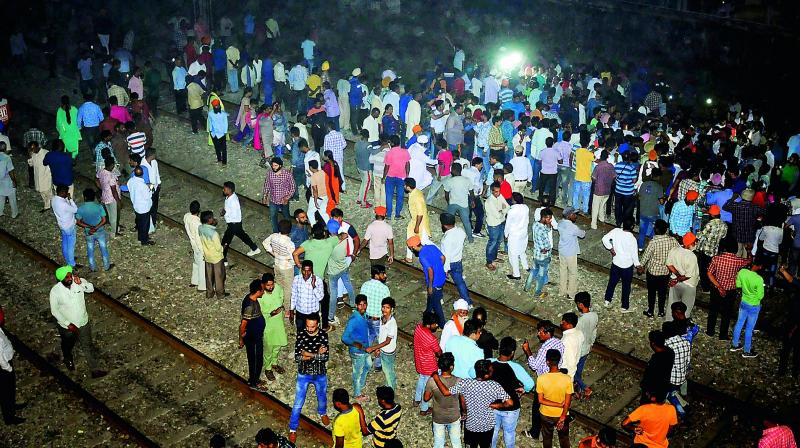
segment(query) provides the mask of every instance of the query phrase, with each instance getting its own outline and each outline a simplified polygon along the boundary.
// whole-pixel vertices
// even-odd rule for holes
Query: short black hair
[[[199,201],[195,200],[194,200],[190,203],[189,208],[189,210],[191,214],[196,214],[200,212],[200,205]]]
[[[455,361],[454,356],[451,352],[443,352],[437,361],[437,365],[439,369],[443,372],[452,370]]]
[[[477,332],[482,328],[483,324],[479,321],[475,319],[469,319],[464,323],[463,330],[463,335],[467,337]]]
[[[96,198],[96,194],[95,190],[91,188],[88,188],[83,190],[83,195],[84,201],[89,202],[93,202]]]
[[[212,219],[213,219],[213,212],[209,210],[206,210],[201,213],[200,217],[201,223],[206,224]]]
[[[363,294],[357,294],[355,298],[355,303],[358,304],[363,302],[367,302],[367,296]]]
[[[270,161],[271,164],[278,164],[279,166],[283,166],[283,159],[282,159],[279,157],[273,157]]]
[[[544,320],[537,323],[537,330],[541,330],[548,334],[553,335],[555,331],[555,325],[549,320]]]
[[[319,164],[317,160],[310,160],[308,163],[310,169],[319,169]]]
[[[564,314],[563,313],[562,320],[570,324],[574,327],[576,326],[578,321],[578,317],[576,313],[572,312],[568,312]]]
[[[306,259],[302,261],[301,266],[303,268],[307,267],[311,267],[313,270],[313,261],[308,259]]]
[[[273,273],[267,272],[263,274],[262,273],[261,282],[262,283],[266,283],[270,281],[273,281],[274,283],[275,278]]]
[[[382,274],[386,272],[386,267],[383,265],[373,265],[371,268],[371,277],[374,277],[373,278],[378,275]]]
[[[660,330],[651,330],[648,334],[648,338],[649,342],[656,346],[660,347],[664,347],[665,343],[665,338],[663,332]]]
[[[581,292],[576,293],[574,300],[575,304],[582,304],[586,307],[589,308],[591,303],[591,297],[589,292],[585,291],[581,291]]]
[[[312,313],[305,316],[305,320],[308,321],[310,321],[308,320],[318,322],[320,321],[320,317],[319,313],[315,313]]]
[[[482,359],[475,362],[474,366],[475,374],[476,378],[482,378],[489,374],[491,366],[491,361],[486,359]]]
[[[260,280],[252,280],[250,283],[249,288],[250,294],[256,293],[262,289]]]
[[[554,364],[558,364],[561,360],[562,359],[562,355],[560,351],[556,349],[548,349],[546,353],[546,361],[547,361]]]
[[[404,182],[405,186],[415,189],[416,187],[416,181],[414,178],[408,177],[404,179]]]
[[[347,390],[342,388],[338,388],[333,391],[332,396],[332,401],[335,403],[350,404],[350,399],[349,394]]]
[[[603,427],[605,428],[601,428],[598,434],[598,438],[600,442],[608,446],[613,446],[616,444],[616,440],[617,436],[616,432],[613,428],[607,427]]]
[[[383,385],[385,386],[380,386],[376,388],[376,399],[384,401],[389,404],[395,404],[395,393],[392,387],[387,386]]]
[[[230,189],[231,192],[235,192],[236,187],[233,181],[227,181],[223,183],[223,187],[226,188]]]
[[[665,220],[659,219],[657,219],[654,224],[654,231],[656,235],[665,235],[667,232],[669,228],[668,224]]]
[[[670,305],[671,310],[674,311],[679,311],[685,313],[688,309],[686,304],[682,302],[675,302]]]
[[[344,215],[343,211],[339,208],[338,207],[332,209],[330,215],[332,217],[344,217]]]
[[[390,297],[387,297],[381,300],[381,306],[385,305],[389,305],[393,310],[396,306],[396,303],[394,299]]]
[[[436,313],[432,311],[428,311],[423,313],[422,318],[422,322],[424,326],[430,325],[434,323],[438,323],[439,319]]]
[[[513,337],[507,336],[502,338],[499,344],[499,351],[500,355],[505,356],[511,356],[514,352],[516,350],[517,346],[516,340]]]
[[[291,229],[292,225],[290,221],[286,219],[281,219],[278,223],[278,232],[284,235],[288,235],[291,231]]]

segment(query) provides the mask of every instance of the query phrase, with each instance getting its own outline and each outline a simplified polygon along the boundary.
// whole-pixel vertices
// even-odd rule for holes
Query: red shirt
[[[464,93],[465,89],[465,82],[463,78],[462,77],[458,77],[454,80],[453,85],[453,90],[456,95],[461,95]]]
[[[184,51],[186,56],[186,65],[187,67],[193,63],[197,58],[197,53],[195,48],[193,44],[191,43],[186,43],[188,44],[184,47]]]
[[[419,323],[414,330],[414,339],[413,344],[415,365],[417,373],[424,375],[431,375],[438,370],[436,353],[441,353],[439,342],[430,330]]]
[[[790,428],[786,426],[775,426],[777,427],[768,428],[763,430],[762,438],[759,440],[758,448],[796,448],[797,446],[794,439],[794,436]]]
[[[510,200],[512,197],[512,192],[513,194],[512,188],[509,182],[505,180],[503,180],[500,185],[500,190],[501,196],[505,198],[503,199]]]

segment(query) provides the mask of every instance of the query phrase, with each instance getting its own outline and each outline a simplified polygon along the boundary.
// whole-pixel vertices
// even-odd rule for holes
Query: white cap
[[[469,305],[467,301],[463,299],[459,299],[455,301],[453,306],[455,311],[462,310],[469,310]]]
[[[429,141],[429,139],[427,135],[421,135],[417,137],[417,142],[421,144],[427,144]]]

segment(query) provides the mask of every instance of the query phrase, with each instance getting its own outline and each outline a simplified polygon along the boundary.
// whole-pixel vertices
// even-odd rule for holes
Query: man
[[[721,318],[718,334],[719,340],[728,340],[728,331],[733,307],[738,297],[738,291],[736,285],[737,275],[740,269],[744,268],[751,263],[751,258],[741,258],[737,255],[738,247],[734,239],[727,238],[722,240],[719,249],[720,253],[712,258],[706,274],[712,286],[711,290],[706,331],[709,336],[714,336],[717,329],[717,316]]]
[[[524,204],[524,198],[521,193],[512,193],[513,202],[506,215],[506,220],[504,228],[504,234],[508,242],[508,255],[511,266],[512,273],[506,276],[510,279],[515,280],[521,279],[519,267],[521,263],[523,269],[528,270],[528,266],[527,257],[525,253],[527,246],[528,240],[529,216],[530,212],[528,206]]]
[[[405,190],[405,180],[407,179],[410,168],[410,156],[407,150],[401,147],[399,136],[389,136],[389,141],[391,148],[386,155],[384,161],[386,173],[385,172],[386,195],[387,218],[391,218],[393,207],[395,204],[395,219],[399,219],[402,209]]]
[[[464,272],[462,259],[464,246],[467,234],[464,229],[455,226],[455,216],[449,213],[441,213],[440,220],[443,233],[441,244],[441,249],[445,259],[444,269],[449,275],[459,292],[459,296],[470,305],[472,303],[466,283],[463,276]]]
[[[665,346],[673,351],[674,357],[672,368],[670,371],[670,387],[668,391],[668,398],[684,388],[686,383],[691,361],[691,343],[684,337],[686,324],[678,321],[671,321],[662,323],[662,332],[665,338]],[[681,405],[675,405],[679,414],[682,416],[686,414]]]
[[[289,308],[286,312],[286,316],[297,325],[298,335],[306,325],[306,319],[310,316],[316,316],[317,322],[319,318],[320,304],[324,298],[324,290],[322,278],[316,274],[314,263],[310,258],[302,261],[299,274],[295,276],[292,285],[292,290],[290,304]]]
[[[152,144],[152,140],[148,140],[147,135],[144,131],[136,129],[136,123],[133,121],[127,121],[125,127],[127,136],[126,139],[128,150],[132,155],[136,155],[142,158],[145,158],[145,153],[148,143]]]
[[[333,322],[338,325],[339,321],[335,314],[337,299],[344,296],[345,292],[340,293],[341,289],[339,285],[341,283],[345,290],[351,307],[355,306],[355,295],[350,278],[349,269],[352,262],[355,258],[356,244],[342,225],[337,221],[332,218],[327,227],[329,232],[336,237],[338,241],[331,252],[327,268],[327,274],[331,293],[329,297],[328,321]]]
[[[284,296],[281,303],[285,306],[289,303],[292,282],[294,277],[294,263],[292,255],[296,247],[289,235],[292,229],[292,225],[290,221],[284,219],[278,222],[277,231],[268,236],[262,243],[265,249],[273,258],[274,276],[274,280],[279,286]]]
[[[382,301],[390,296],[390,290],[385,284],[387,280],[386,269],[383,265],[376,264],[371,266],[371,279],[362,284],[359,295],[363,295],[367,298],[366,317],[368,325],[369,345],[375,345],[378,338],[381,325],[382,309]],[[376,370],[381,370],[381,358],[377,358],[374,363]]]
[[[84,103],[79,107],[77,117],[78,125],[82,132],[83,139],[87,142],[89,148],[94,148],[98,142],[100,121],[101,123],[104,118],[102,110],[94,101],[94,96],[91,92],[84,94]]]
[[[638,273],[646,272],[646,283],[648,291],[648,309],[642,313],[648,317],[653,318],[655,309],[656,297],[658,297],[658,317],[665,317],[665,305],[667,296],[669,292],[670,271],[667,267],[667,258],[671,250],[679,247],[675,238],[667,234],[668,228],[666,221],[659,219],[654,222],[654,236],[645,249],[642,255],[641,262],[643,268]]]
[[[433,373],[432,377],[441,393],[446,397],[459,394],[463,396],[466,407],[466,417],[464,439],[465,445],[469,448],[485,447],[490,445],[494,431],[494,410],[507,410],[514,405],[512,399],[499,383],[490,379],[492,375],[492,363],[488,360],[479,360],[470,368],[474,370],[474,378],[461,378],[454,386],[446,387],[437,373]]]
[[[367,226],[364,237],[357,252],[360,253],[364,249],[369,247],[370,266],[374,266],[378,265],[385,266],[392,264],[395,256],[393,228],[385,221],[386,215],[386,207],[379,206],[374,208],[375,216],[375,220]]]
[[[597,163],[592,173],[592,178],[594,190],[592,201],[592,212],[591,229],[597,229],[597,223],[598,219],[605,224],[606,220],[606,205],[615,179],[617,175],[614,166],[608,160],[609,154],[607,150],[603,150]]]
[[[262,194],[262,203],[269,206],[270,212],[270,220],[273,231],[278,228],[278,213],[282,214],[284,219],[292,219],[289,212],[289,200],[295,194],[296,186],[292,174],[288,171],[283,169],[283,158],[275,157],[270,161],[271,169],[267,174],[264,184]]]
[[[239,89],[239,81],[238,72],[240,57],[240,52],[238,48],[231,44],[225,51],[227,63],[226,71],[228,83],[228,88],[231,93],[236,93]]]
[[[373,181],[373,170],[372,165],[369,160],[372,150],[372,146],[368,143],[369,132],[363,129],[356,135],[355,152],[355,157],[356,167],[361,181],[356,202],[363,208],[371,208],[372,206],[367,199],[367,195]]]
[[[670,228],[671,233],[678,237],[682,237],[691,231],[693,224],[694,217],[696,216],[695,203],[698,197],[698,191],[691,190],[686,193],[685,200],[677,202],[673,205],[669,218]]]
[[[333,390],[332,399],[334,408],[340,413],[334,421],[332,433],[334,444],[334,448],[348,448],[363,447],[363,442],[362,432],[366,430],[366,424],[362,422],[364,418],[363,411],[359,404],[351,404],[349,395],[346,389],[340,389]]]
[[[592,182],[594,155],[589,149],[590,138],[587,132],[581,132],[579,139],[580,147],[574,152],[574,164],[575,168],[572,201],[572,206],[580,210],[585,214],[589,214],[589,200],[591,192]],[[570,141],[565,131],[564,138],[565,141]]]
[[[469,318],[469,303],[462,299],[458,299],[453,303],[454,312],[450,320],[447,321],[442,329],[442,334],[440,337],[439,344],[443,352],[448,341],[451,337],[465,334],[464,333],[464,325]]]
[[[559,368],[563,353],[556,349],[549,349],[546,353],[546,360],[548,372],[537,377],[536,389],[539,405],[539,412],[541,416],[542,426],[543,448],[552,448],[552,437],[554,431],[558,433],[559,444],[561,448],[569,448],[570,444],[569,433],[569,423],[567,419],[571,402],[573,390],[572,378],[568,375],[561,372]]]
[[[486,246],[486,267],[491,271],[497,270],[494,263],[497,259],[500,245],[503,242],[506,217],[510,206],[500,193],[500,184],[497,182],[493,182],[490,187],[491,193],[485,202],[485,206],[486,220],[489,240]]]
[[[649,400],[647,392],[654,390],[663,390],[665,395],[670,388],[670,379],[675,357],[673,350],[665,345],[665,334],[660,330],[651,330],[648,335],[649,344],[653,352],[646,366],[640,382],[640,386],[642,390],[642,403],[647,403]]]
[[[577,277],[578,273],[578,256],[580,253],[579,239],[585,238],[586,234],[585,230],[579,228],[575,223],[578,217],[576,209],[572,207],[566,207],[561,214],[564,218],[555,230],[559,232],[559,240],[558,244],[560,276],[559,279],[559,295],[567,297],[571,299],[575,297],[578,281]]]
[[[548,208],[543,208],[539,213],[540,219],[532,225],[532,231],[534,244],[533,251],[533,256],[534,266],[530,271],[524,287],[525,291],[529,291],[535,278],[536,280],[536,287],[534,296],[542,300],[547,297],[547,293],[543,291],[543,287],[548,281],[548,272],[552,254],[552,240],[550,236],[552,229],[552,211]]]
[[[278,435],[270,428],[261,428],[255,436],[255,441],[257,444],[257,448],[295,448],[295,445],[286,438]],[[222,443],[221,447],[225,447]]]
[[[575,313],[569,312],[562,315],[561,323],[560,327],[562,331],[562,336],[561,341],[564,346],[562,366],[568,371],[566,373],[572,378],[574,378],[581,355],[582,348],[584,343],[584,336],[579,329],[576,328],[578,323],[578,317]]]
[[[153,228],[157,227],[158,219],[158,210],[162,180],[161,180],[158,162],[156,159],[156,150],[153,148],[148,148],[145,152],[145,157],[141,164],[143,168],[147,169],[149,179],[152,192],[152,205],[150,211],[150,221]]]
[[[558,189],[561,189],[561,201],[564,206],[570,205],[578,208],[580,204],[572,204],[573,196],[573,183],[575,179],[575,173],[574,169],[576,162],[576,155],[571,142],[572,134],[570,130],[563,130],[562,139],[553,144],[553,148],[557,150],[560,156],[558,166],[557,187],[555,193],[552,197],[555,204],[558,193]]]
[[[711,219],[705,224],[697,237],[696,252],[700,269],[700,272],[707,272],[712,258],[717,255],[719,250],[721,241],[727,236],[728,226],[720,217],[721,210],[719,206],[715,205],[711,205],[707,211]],[[711,291],[711,285],[707,276],[701,275],[700,283],[705,291]]]
[[[278,364],[280,350],[287,345],[286,329],[284,324],[285,300],[286,293],[282,286],[276,283],[274,275],[270,273],[264,273],[261,278],[261,286],[263,294],[258,300],[259,306],[262,311],[265,321],[265,328],[263,334],[263,358],[264,374],[268,381],[275,381],[274,372],[281,375],[285,374],[285,369]]]
[[[629,301],[634,268],[641,270],[641,263],[639,262],[637,241],[632,232],[634,224],[633,217],[622,220],[622,228],[614,228],[602,237],[603,246],[612,254],[612,262],[609,279],[605,294],[605,307],[608,308],[611,304],[617,283],[621,280],[622,284],[621,313],[629,313],[633,311],[630,307]]]
[[[217,163],[227,166],[227,156],[228,122],[228,113],[221,109],[221,101],[216,98],[211,101],[212,110],[209,111],[207,119],[208,125],[208,131],[216,153]],[[196,130],[193,125],[193,132]]]
[[[202,70],[188,83],[186,90],[187,92],[187,99],[190,121],[193,134],[197,135],[200,123],[203,121],[203,108],[205,104],[204,99],[205,91],[200,80],[205,78],[206,72]],[[189,81],[189,75],[185,78]]]
[[[369,371],[372,366],[372,359],[369,353],[366,352],[366,348],[369,347],[369,324],[365,317],[367,305],[367,297],[360,293],[355,299],[355,308],[344,330],[342,337],[342,342],[349,348],[349,352],[352,364],[352,370],[353,392],[357,401],[365,401],[369,398],[361,392],[366,383],[366,378]]]
[[[321,219],[322,223],[326,223],[330,218],[327,212],[328,199],[326,185],[326,173],[320,169],[318,160],[310,160],[308,163],[310,174],[309,176],[310,182],[311,197],[308,202],[308,212],[309,220],[312,226]]]
[[[666,390],[658,388],[652,388],[645,392],[646,401],[623,420],[622,427],[627,430],[635,432],[634,443],[646,446],[663,447],[668,446],[668,435],[678,424],[677,414],[674,406],[665,401],[666,397]]]
[[[72,266],[67,265],[58,268],[55,272],[55,276],[58,281],[51,289],[49,294],[50,310],[58,325],[57,327],[61,340],[62,353],[66,367],[71,371],[75,369],[72,351],[76,343],[80,341],[92,378],[100,378],[106,375],[105,371],[98,369],[96,362],[96,351],[92,339],[92,328],[87,312],[84,294],[94,292],[94,286],[89,282],[74,275]]]
[[[329,235],[325,226],[321,223],[313,225],[312,232],[313,239],[303,242],[300,246],[296,248],[293,254],[295,265],[298,269],[302,269],[300,258],[302,254],[307,262],[309,260],[313,262],[313,272],[318,281],[323,284],[324,296],[317,307],[305,307],[313,312],[321,312],[323,328],[327,331],[329,322],[330,305],[331,303],[329,291],[330,284],[324,280],[328,270],[328,265],[333,251],[340,241],[338,237]],[[334,320],[334,324],[338,324],[338,320]],[[333,301],[335,305],[336,296]],[[335,309],[333,314],[335,318]]]
[[[76,265],[74,253],[77,236],[76,235],[76,223],[75,214],[78,210],[77,206],[71,197],[67,186],[63,185],[56,185],[56,196],[52,198],[51,205],[59,227],[61,231],[61,245],[62,255],[67,265],[74,267]]]
[[[380,136],[380,119],[379,119],[381,112],[379,108],[373,108],[368,116],[365,117],[361,125],[361,128],[368,131],[367,141],[374,147],[379,144]]]
[[[763,424],[764,427],[761,438],[758,445],[759,448],[796,448],[795,438],[791,428],[768,419],[764,419]]]
[[[144,171],[141,166],[137,166],[133,172],[133,176],[127,181],[127,186],[135,214],[135,219],[138,241],[143,245],[153,245],[156,243],[149,239],[150,219],[150,214],[152,207],[152,191],[145,182],[144,177]]]
[[[431,234],[427,209],[427,206],[424,195],[421,190],[417,189],[417,184],[414,178],[409,177],[404,180],[404,188],[408,198],[409,211],[411,218],[407,226],[407,239],[416,236],[420,238],[424,243],[429,243]],[[412,260],[412,255],[410,249],[406,253],[405,262],[410,263]]]
[[[469,243],[473,243],[474,239],[472,229],[469,212],[470,204],[476,200],[474,189],[474,183],[468,178],[461,175],[462,171],[462,166],[454,162],[451,168],[451,176],[443,182],[445,194],[445,199],[448,204],[447,210],[450,215],[459,215]]]
[[[5,204],[7,198],[11,209],[11,218],[14,219],[18,216],[18,211],[16,193],[17,181],[11,157],[7,153],[11,149],[5,142],[0,142],[0,217],[4,216]]]
[[[294,359],[298,366],[295,398],[289,424],[289,438],[292,443],[296,442],[301,412],[304,404],[309,384],[313,384],[317,398],[317,411],[323,425],[327,426],[331,423],[327,413],[327,371],[326,364],[329,358],[328,334],[319,328],[319,314],[313,313],[302,315],[303,328],[298,328],[295,346]],[[312,283],[316,282],[316,277],[311,273],[312,269],[311,262],[307,260],[303,263],[308,262],[307,273]],[[307,278],[305,268],[302,276],[295,277],[295,284],[301,279]]]
[[[623,155],[623,161],[615,165],[614,169],[616,173],[614,195],[614,208],[615,220],[618,226],[627,218],[632,218],[635,205],[636,192],[636,188],[635,184],[638,177],[639,164],[637,163],[638,155],[635,150],[628,150]]]
[[[700,271],[696,256],[693,250],[696,242],[696,237],[691,232],[687,232],[682,238],[682,247],[676,247],[670,250],[667,256],[666,265],[671,274],[669,298],[669,306],[676,302],[682,302],[687,306],[686,316],[691,318],[691,313],[694,305],[697,293],[697,288],[700,278]],[[672,321],[671,316],[667,316],[666,321]]]
[[[100,249],[103,262],[103,267],[104,271],[112,270],[113,264],[111,264],[107,247],[107,236],[105,228],[108,221],[105,209],[96,201],[96,194],[94,189],[85,189],[83,192],[84,203],[79,206],[75,214],[76,222],[77,226],[83,228],[86,241],[88,263],[91,271],[94,272],[97,270],[96,262],[94,258],[94,244],[97,243]]]
[[[344,151],[347,146],[347,143],[342,133],[336,129],[339,125],[334,123],[334,121],[330,121],[326,123],[327,134],[326,132],[323,143],[323,154],[327,151],[331,151],[333,155],[333,158],[339,166],[343,174],[345,170],[345,164]],[[346,186],[344,178],[342,180],[342,191],[346,190]],[[338,124],[338,114],[334,117],[329,116],[329,120],[333,120],[335,119]]]
[[[554,336],[555,329],[555,325],[548,320],[537,322],[537,338],[541,344],[535,356],[531,350],[528,340],[524,341],[522,348],[527,358],[528,365],[537,375],[537,379],[550,371],[547,361],[547,353],[551,350],[555,350],[559,352],[563,355],[564,345],[559,339]],[[523,431],[524,436],[538,440],[541,430],[542,422],[541,415],[539,411],[539,396],[537,392],[534,396],[532,407],[532,420],[530,429]],[[555,365],[560,365],[560,357]]]
[[[738,195],[734,194],[732,198],[728,200],[722,208],[724,210],[731,213],[732,217],[734,231],[738,245],[737,256],[743,258],[748,257],[749,247],[755,239],[756,230],[755,226],[758,217],[764,215],[765,209],[752,203],[755,193],[752,189],[745,189],[741,195],[741,201],[736,202]]]
[[[42,165],[49,168],[51,175],[51,183],[55,186],[62,185],[67,187],[70,196],[72,195],[74,178],[72,157],[65,151],[63,142],[57,139],[52,141],[51,145],[52,150],[45,155],[42,161]]]
[[[250,293],[244,297],[241,307],[241,321],[239,327],[239,348],[247,347],[246,349],[248,365],[248,384],[252,390],[264,390],[265,384],[259,380],[263,366],[264,350],[263,344],[265,324],[265,320],[260,307],[259,300],[263,295],[263,291],[260,280],[252,280],[249,287]]]
[[[731,352],[735,352],[742,349],[741,341],[742,331],[744,330],[745,335],[744,350],[741,357],[748,358],[754,358],[759,355],[752,348],[752,337],[761,307],[761,302],[764,297],[764,279],[757,273],[761,268],[761,266],[753,262],[750,267],[741,269],[736,276],[736,288],[740,291],[741,297],[738,318],[733,330]]]
[[[384,386],[380,386],[376,388],[376,396],[380,410],[376,416],[366,426],[366,431],[362,431],[363,435],[373,434],[372,446],[377,448],[390,447],[393,442],[397,441],[397,430],[399,426],[402,413],[401,406],[395,402],[395,392],[392,387]]]
[[[616,446],[617,434],[613,428],[609,427],[602,427],[596,436],[594,435],[583,438],[578,444],[578,448],[611,448]]]
[[[261,253],[261,251],[244,230],[242,223],[242,216],[240,204],[238,197],[235,192],[237,188],[233,182],[227,181],[223,185],[223,194],[225,198],[224,207],[222,214],[226,222],[226,228],[222,240],[222,244],[224,248],[224,258],[227,265],[227,255],[229,248],[234,236],[238,237],[242,242],[251,249],[246,255],[252,257]]]
[[[29,186],[33,186],[35,190],[41,197],[43,204],[43,208],[39,211],[42,212],[50,209],[53,192],[53,186],[50,168],[43,163],[45,158],[49,152],[45,149],[36,141],[30,141],[27,146],[29,157],[27,162],[30,168],[28,174],[32,177],[29,181]]]
[[[201,225],[200,214],[200,205],[198,201],[194,200],[189,204],[189,212],[185,213],[183,219],[185,231],[189,240],[193,257],[191,278],[189,287],[195,287],[199,291],[206,291],[206,286],[204,257],[202,245],[200,238],[199,229]]]
[[[427,295],[426,312],[431,311],[435,312],[437,316],[437,322],[441,328],[445,325],[442,307],[443,292],[442,290],[447,277],[444,269],[445,257],[439,249],[433,244],[423,244],[419,236],[412,236],[406,242],[408,247],[419,259],[425,278],[425,282]]]
[[[428,415],[429,403],[427,400],[423,400],[423,393],[428,381],[434,373],[438,372],[438,366],[437,359],[441,356],[442,352],[439,342],[434,334],[439,327],[438,322],[439,317],[433,312],[427,311],[422,314],[422,322],[415,327],[413,334],[413,339],[414,361],[416,371],[419,375],[415,391],[414,402],[415,406],[419,406],[421,415]]]
[[[501,431],[505,446],[512,448],[516,445],[516,428],[519,418],[521,393],[528,393],[533,389],[535,384],[533,379],[519,363],[513,361],[515,352],[517,347],[515,339],[507,336],[502,339],[499,344],[499,357],[489,359],[492,363],[492,379],[500,384],[513,401],[512,407],[502,410],[495,410],[495,427],[492,439],[492,447],[496,447]]]
[[[463,334],[459,335],[454,335],[448,338],[446,344],[443,348],[443,351],[452,353],[455,359],[455,367],[452,374],[461,378],[475,378],[474,362],[484,359],[484,351],[476,344],[480,337],[483,326],[481,322],[475,319],[470,319],[465,322],[463,328]]]
[[[183,59],[179,57],[175,59],[174,64],[175,66],[171,72],[174,97],[176,109],[176,113],[180,115],[187,111],[187,83],[186,79],[188,74],[184,65]]]
[[[16,402],[16,372],[12,361],[15,353],[12,344],[3,330],[5,323],[5,316],[3,308],[0,306],[0,408],[5,425],[15,425],[25,423],[26,419],[15,416],[17,410],[25,406],[24,404]]]
[[[514,150],[514,155],[509,162],[513,167],[514,182],[512,184],[512,190],[515,192],[523,192],[527,184],[532,181],[533,173],[530,162],[527,157],[524,156],[525,148],[519,144]]]
[[[218,233],[216,229],[217,221],[214,217],[212,211],[203,211],[200,215],[200,220],[201,224],[198,228],[199,241],[203,254],[203,258],[205,265],[205,284],[206,298],[210,299],[215,297],[218,299],[222,299],[230,295],[225,292],[225,287],[226,271],[224,261],[224,250]]]
[[[574,376],[577,398],[589,398],[593,391],[583,382],[582,375],[588,355],[596,339],[597,334],[598,316],[596,312],[590,310],[591,298],[589,292],[583,291],[575,295],[574,301],[580,313],[577,323],[575,327],[583,336],[583,340],[580,351],[580,357],[577,364]]]
[[[660,171],[655,167],[649,176],[645,176],[644,180],[638,188],[639,212],[639,227],[638,246],[639,250],[644,250],[646,237],[653,238],[655,221],[659,218],[661,206],[665,196],[663,187],[657,181],[661,175]]]
[[[537,186],[538,190],[538,201],[541,203],[545,195],[553,199],[554,203],[557,196],[558,165],[561,161],[561,154],[557,149],[553,147],[554,140],[552,136],[545,140],[545,146],[540,153],[540,158],[541,168]]]

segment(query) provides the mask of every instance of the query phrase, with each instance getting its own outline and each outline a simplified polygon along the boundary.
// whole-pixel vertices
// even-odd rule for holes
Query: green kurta
[[[278,347],[286,346],[288,344],[284,320],[284,313],[282,312],[273,316],[268,315],[275,309],[283,305],[283,291],[281,285],[275,284],[274,290],[270,293],[265,292],[258,300],[266,321],[266,325],[264,333],[264,344],[269,346]]]
[[[56,125],[58,134],[65,146],[66,151],[70,153],[73,159],[77,157],[79,144],[81,137],[80,131],[78,126],[77,113],[77,108],[72,105],[69,112],[70,116],[70,123],[67,122],[67,115],[63,108],[58,108],[56,116]]]

